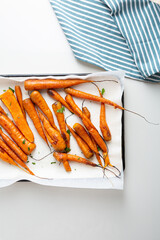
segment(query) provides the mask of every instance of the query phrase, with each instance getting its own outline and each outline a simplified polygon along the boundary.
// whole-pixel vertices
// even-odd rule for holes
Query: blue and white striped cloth
[[[126,72],[126,76],[139,80],[145,80],[155,82],[160,82],[160,6],[148,0],[55,0],[49,0],[56,14],[60,24],[67,38],[76,58],[96,65],[105,69],[106,70],[123,70]]]

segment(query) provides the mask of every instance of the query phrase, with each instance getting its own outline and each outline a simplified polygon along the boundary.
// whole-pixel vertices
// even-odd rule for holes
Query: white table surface
[[[32,239],[45,240],[55,239],[78,240],[82,239],[135,240],[160,240],[160,229],[159,225],[160,219],[160,182],[159,178],[160,172],[160,126],[155,126],[147,124],[143,119],[129,113],[125,113],[125,148],[126,152],[125,156],[126,160],[125,181],[124,191],[71,189],[41,186],[31,183],[18,183],[6,188],[0,189],[0,240],[25,240]],[[48,1],[49,0],[0,0],[0,75],[5,74],[24,74],[67,73],[84,73],[100,71],[97,67],[75,60],[73,55]],[[154,122],[160,122],[160,85],[149,84],[126,79],[125,82],[125,107],[136,111],[144,115],[150,120]]]

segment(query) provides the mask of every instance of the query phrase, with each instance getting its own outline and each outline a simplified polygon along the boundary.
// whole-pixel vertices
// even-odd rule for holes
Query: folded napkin
[[[123,70],[126,72],[126,76],[139,80],[144,80],[156,82],[160,82],[160,7],[159,5],[148,0],[55,0],[49,0],[54,10],[76,58],[96,65],[105,69],[106,70]]]

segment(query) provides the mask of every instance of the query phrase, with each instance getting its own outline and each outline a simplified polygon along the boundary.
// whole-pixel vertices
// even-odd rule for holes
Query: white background
[[[160,126],[156,126],[150,125],[140,118],[129,113],[125,113],[125,139],[126,161],[125,182],[124,191],[70,189],[51,187],[46,187],[30,183],[17,183],[9,187],[0,190],[0,240],[21,240],[36,239],[40,240],[61,239],[83,239],[136,240],[134,239],[156,240],[160,240],[160,230],[159,226],[160,218],[160,178]],[[101,70],[93,66],[75,60],[68,44],[59,26],[53,11],[50,6],[48,0],[0,0],[0,74],[28,74],[71,73],[82,73],[95,72]],[[160,122],[160,84],[149,84],[126,79],[125,82],[125,107],[136,111],[144,115],[150,120],[156,122]]]

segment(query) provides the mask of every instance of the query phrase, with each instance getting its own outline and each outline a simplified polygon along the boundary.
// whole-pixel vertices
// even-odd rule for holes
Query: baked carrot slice
[[[65,92],[68,94],[69,94],[78,98],[86,99],[98,102],[102,102],[102,103],[110,105],[114,107],[115,108],[121,109],[122,110],[126,110],[121,106],[119,105],[108,99],[107,99],[94,95],[84,92],[71,88],[65,88]]]
[[[94,82],[90,80],[73,79],[62,80],[60,79],[56,80],[58,79],[29,79],[24,82],[24,86],[26,90],[34,90],[47,89],[51,89],[64,88],[80,84],[90,82]]]
[[[6,131],[10,136],[17,144],[27,155],[29,154],[34,150],[36,146],[35,144],[30,142],[26,139],[15,125],[8,117],[1,113],[0,114],[0,124]]]
[[[38,110],[38,113],[45,130],[48,134],[52,140],[51,145],[52,143],[53,148],[57,151],[64,151],[66,147],[65,141],[64,140],[59,132],[60,131],[58,131],[52,127],[50,123],[42,113]]]
[[[96,149],[90,137],[84,127],[80,124],[79,123],[75,123],[73,126],[73,128],[75,131],[79,136],[80,137],[82,138],[89,147],[90,149],[97,153],[98,153],[97,147]]]
[[[89,120],[91,117],[90,112],[87,107],[83,107],[82,109],[83,115],[84,113]]]
[[[49,95],[50,96],[54,99],[58,101],[64,106],[71,112],[73,112],[73,111],[67,103],[61,96],[59,93],[52,89],[49,89],[47,92]]]
[[[27,122],[17,101],[15,96],[11,90],[10,89],[1,95],[0,94],[0,98],[5,105],[7,107],[11,114],[14,120],[16,125],[20,131],[21,131],[24,136],[28,141],[33,142],[34,140],[34,136]]]
[[[22,101],[23,101],[22,98],[22,92],[20,86],[16,85],[18,86],[15,86],[15,91],[16,97],[20,107],[25,118],[26,118],[26,114],[24,109]]]
[[[99,167],[98,165],[93,162],[90,161],[86,159],[79,156],[74,155],[70,154],[55,152],[54,151],[53,155],[57,161],[61,162],[66,161],[71,161],[80,163],[92,166],[93,167]]]
[[[55,124],[54,122],[53,115],[51,111],[48,106],[48,105],[43,97],[40,93],[41,92],[35,91],[33,91],[30,96],[30,97],[32,101],[33,102],[37,105],[48,119],[53,128],[55,128],[57,131],[58,129]]]
[[[82,138],[78,136],[74,130],[68,125],[67,126],[71,133],[74,137],[77,142],[77,143],[79,146],[82,152],[87,159],[91,158],[93,156],[93,152],[89,147],[83,140]]]
[[[70,148],[70,137],[66,130],[66,126],[65,119],[62,106],[60,102],[55,102],[57,103],[52,104],[52,107],[55,114],[57,118],[58,123],[60,128],[61,134],[66,143],[67,147]]]
[[[0,139],[0,145],[3,150],[18,164],[22,167],[26,169],[31,175],[35,175],[33,173],[21,159],[4,143],[6,142],[2,142],[4,141]]]
[[[13,150],[18,157],[25,162],[26,162],[28,157],[27,156],[12,140],[0,129],[0,135],[5,143],[7,144],[9,148]]]
[[[48,144],[44,131],[42,127],[41,122],[38,115],[34,105],[32,102],[30,98],[26,98],[28,99],[23,100],[23,106],[27,113],[31,119],[36,129],[39,134],[47,144]]]

